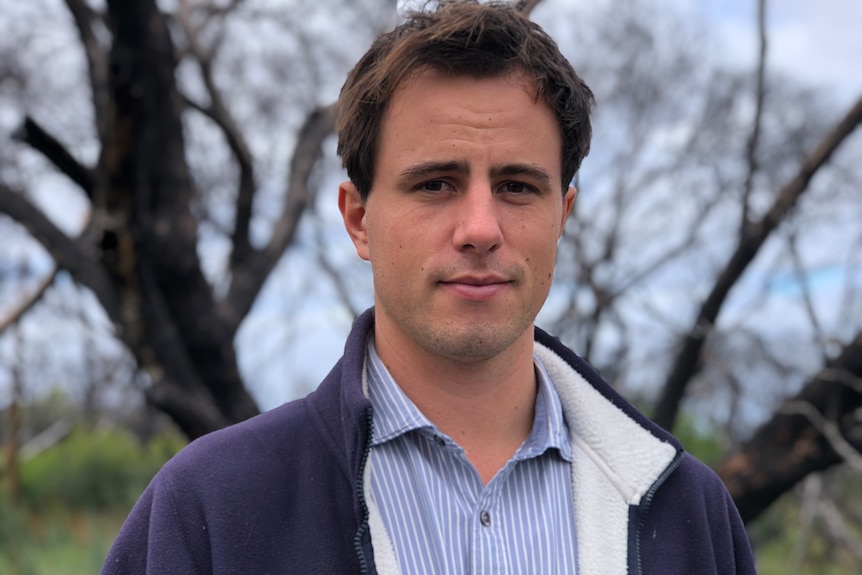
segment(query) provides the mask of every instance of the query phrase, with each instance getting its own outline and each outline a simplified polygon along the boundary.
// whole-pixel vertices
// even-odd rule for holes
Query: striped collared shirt
[[[380,511],[403,574],[564,574],[576,571],[576,545],[571,484],[571,445],[558,396],[539,360],[534,357],[538,387],[532,432],[512,458],[486,486],[458,443],[438,430],[410,400],[392,378],[378,356],[371,337],[367,354],[369,397],[374,410],[372,444],[370,455],[372,496]]]

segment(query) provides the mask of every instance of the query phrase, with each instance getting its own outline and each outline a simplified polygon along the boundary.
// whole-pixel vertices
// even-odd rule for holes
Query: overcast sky
[[[859,27],[862,20],[862,0],[772,0],[767,12],[769,32],[768,63],[772,71],[789,75],[804,83],[823,88],[833,93],[836,106],[842,111],[862,94],[862,34]],[[272,407],[290,398],[292,391],[284,387],[285,378],[274,374],[304,372],[304,384],[326,374],[331,364],[323,358],[330,357],[332,362],[339,356],[350,321],[346,315],[326,305],[324,296],[301,310],[291,310],[305,334],[297,341],[296,337],[274,338],[272,343],[283,344],[293,338],[294,350],[288,355],[257,349],[271,359],[261,364],[248,356],[249,380],[261,385],[256,390],[264,407]],[[721,51],[715,55],[733,66],[750,69],[757,59],[757,0],[702,0],[696,10],[701,10],[711,32],[716,34]],[[544,0],[533,16],[539,23],[554,28],[547,21],[561,5],[576,13],[578,8],[574,1],[590,4],[596,0]],[[264,314],[257,319],[264,325],[256,325],[256,319],[250,319],[246,328],[247,341],[260,341],[253,334],[278,332],[278,316]],[[315,356],[322,360],[318,369],[308,369],[308,359]],[[677,0],[686,7],[691,7],[690,0]]]
[[[862,0],[774,0],[767,4],[768,30],[768,63],[774,70],[798,77],[806,82],[833,90],[838,103],[848,105],[862,94]],[[753,65],[757,51],[756,26],[757,2],[753,0],[704,0],[703,4],[705,12],[723,41],[725,59],[744,65]]]
[[[769,37],[769,65],[773,71],[779,71],[832,94],[838,111],[845,109],[862,94],[862,0],[773,0],[768,7]],[[304,372],[305,385],[311,385],[327,372],[339,354],[350,319],[347,314],[336,312],[331,305],[322,301],[328,294],[322,293],[318,301],[305,301],[303,310],[285,308],[285,293],[294,289],[287,286],[295,281],[288,277],[262,295],[273,299],[273,303],[285,309],[273,314],[268,304],[261,306],[271,311],[251,318],[244,327],[245,337],[240,337],[243,370],[265,409],[272,407],[308,389],[296,390],[284,389],[290,373]],[[717,35],[721,49],[716,55],[731,65],[748,68],[754,63],[757,52],[756,23],[756,0],[702,0],[695,5],[686,0],[671,0],[703,12],[709,29]],[[544,0],[534,15],[540,23],[554,13],[555,7],[565,6],[577,11],[578,4],[589,5],[591,0]],[[276,333],[288,323],[284,318],[289,315],[294,318],[296,332],[278,337]],[[319,365],[309,370],[309,353],[313,347]],[[271,346],[259,346],[261,334],[267,334]],[[291,352],[286,354],[283,346],[293,343]],[[4,379],[0,373],[0,390]],[[297,339],[306,344],[297,346]]]

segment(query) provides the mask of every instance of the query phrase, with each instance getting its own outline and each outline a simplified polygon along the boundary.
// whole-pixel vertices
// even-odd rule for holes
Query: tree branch
[[[0,210],[26,228],[29,232],[51,255],[57,266],[70,272],[77,282],[87,287],[94,293],[109,317],[115,324],[119,323],[119,306],[109,277],[97,260],[79,242],[72,239],[58,228],[37,208],[22,195],[13,191],[3,184],[0,184]]]
[[[107,132],[108,105],[110,96],[108,78],[108,52],[100,45],[91,25],[95,16],[92,8],[83,0],[65,0],[78,30],[80,39],[88,62],[88,69],[94,105],[97,131],[100,141],[104,145]]]
[[[213,49],[206,51],[201,44],[197,31],[191,23],[190,8],[187,1],[183,1],[178,16],[178,21],[185,31],[191,53],[198,62],[202,77],[210,99],[210,106],[205,106],[193,103],[193,107],[208,116],[223,132],[229,147],[237,162],[240,174],[235,209],[234,227],[232,235],[232,249],[230,257],[230,265],[233,269],[236,264],[248,258],[253,250],[249,239],[250,223],[252,215],[255,190],[254,164],[252,155],[243,135],[229,110],[225,104],[220,91],[215,82],[212,70]],[[229,8],[234,9],[240,2],[234,2]]]
[[[535,7],[539,4],[541,0],[518,0],[515,4],[516,9],[523,13],[524,15],[529,17]]]
[[[223,6],[202,6],[197,9],[205,14],[200,28],[207,26],[213,19],[224,19],[239,8],[246,0],[231,0]]]
[[[857,413],[862,407],[862,387],[857,383],[862,376],[862,331],[853,340],[791,399],[765,423],[729,457],[718,467],[718,473],[730,491],[744,521],[750,521],[756,517],[781,495],[792,488],[806,476],[845,461],[859,463],[858,453],[862,446],[862,429]],[[855,451],[856,455],[846,459],[847,455]]]
[[[703,346],[730,291],[756,256],[770,235],[794,207],[819,169],[825,165],[832,155],[862,122],[862,96],[844,117],[805,160],[797,173],[779,192],[772,206],[760,221],[744,229],[737,248],[718,277],[710,293],[702,305],[694,324],[684,339],[656,409],[654,420],[666,429],[672,429],[686,388],[698,370]]]
[[[234,272],[226,301],[224,314],[229,320],[235,330],[247,314],[268,276],[294,237],[301,217],[313,194],[309,184],[312,171],[317,160],[322,154],[323,141],[334,131],[335,105],[330,105],[316,109],[310,113],[300,131],[290,166],[290,173],[285,203],[268,244],[262,251],[255,253],[244,262],[239,262]]]
[[[758,24],[759,46],[758,64],[756,78],[755,101],[755,110],[752,122],[752,129],[746,147],[748,169],[743,187],[741,230],[749,224],[750,200],[754,185],[754,179],[760,169],[757,155],[761,129],[765,95],[765,74],[767,55],[766,8],[766,0],[758,0]]]
[[[862,539],[856,534],[855,530],[849,529],[846,524],[839,509],[831,498],[826,498],[821,502],[818,510],[833,538],[837,539],[844,547],[848,551],[853,554],[857,561],[862,565]]]
[[[16,308],[11,311],[5,318],[0,318],[0,335],[8,328],[16,323],[31,309],[39,302],[49,287],[53,284],[59,269],[55,266],[49,274],[48,274],[40,281],[35,290],[26,295]],[[3,191],[0,191],[1,196]]]
[[[349,312],[353,318],[358,317],[363,310],[357,309],[352,300],[351,295],[351,290],[343,270],[339,270],[337,266],[331,261],[325,248],[325,242],[320,214],[315,210],[312,212],[317,243],[314,249],[316,256],[316,261],[325,275],[329,277],[332,284],[335,290],[337,298],[341,303]]]
[[[92,170],[82,165],[65,147],[61,142],[48,132],[32,117],[26,116],[24,122],[13,135],[14,138],[29,145],[42,154],[61,172],[82,188],[90,200],[92,200],[95,188],[95,176]]]
[[[811,403],[797,400],[787,403],[779,412],[791,415],[796,414],[804,416],[810,423],[829,443],[831,447],[844,461],[848,466],[856,472],[862,474],[862,454],[844,438],[837,424],[827,418]]]

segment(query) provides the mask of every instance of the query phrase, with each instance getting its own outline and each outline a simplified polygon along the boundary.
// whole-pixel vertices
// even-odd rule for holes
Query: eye
[[[431,181],[424,182],[416,188],[421,191],[434,192],[438,192],[447,191],[453,189],[450,184],[443,180],[429,180]]]
[[[501,192],[516,195],[522,195],[534,192],[534,188],[522,182],[514,181],[504,183],[501,187]]]

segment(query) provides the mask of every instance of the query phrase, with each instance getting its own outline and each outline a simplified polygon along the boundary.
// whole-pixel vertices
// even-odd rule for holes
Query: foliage
[[[844,516],[858,516],[862,508],[862,494],[857,475],[844,469],[836,469],[823,474],[810,476],[802,486],[784,495],[748,528],[757,557],[759,574],[764,575],[838,575],[861,572],[862,560],[859,543],[862,538],[862,528],[844,520],[837,513],[839,505]]]
[[[141,445],[129,433],[118,430],[88,430],[78,427],[60,444],[21,464],[21,501],[28,509],[41,510],[60,508],[75,510],[89,510],[131,505],[161,465],[182,447],[183,440],[174,434],[164,434],[156,437],[146,445]]]
[[[71,512],[58,510],[40,514],[25,513],[21,506],[11,502],[5,493],[0,493],[0,514],[4,518],[0,525],[0,573],[7,575],[89,575],[98,572],[110,546],[126,514],[126,510]]]
[[[713,468],[717,466],[726,454],[727,450],[715,428],[711,425],[704,425],[695,414],[684,412],[678,420],[674,428],[673,433],[682,443],[685,449],[706,464]]]
[[[185,440],[175,432],[163,432],[143,444],[127,431],[119,429],[95,429],[80,425],[63,441],[22,463],[20,467],[21,481],[19,498],[15,500],[3,489],[0,493],[0,573],[14,575],[33,575],[62,573],[66,575],[97,573],[106,554],[127,513],[156,471],[183,446]]]
[[[24,536],[26,524],[26,516],[21,508],[14,503],[6,494],[5,490],[0,489],[0,528],[0,549],[5,548],[17,548],[27,539]],[[0,567],[4,564],[0,561]]]

